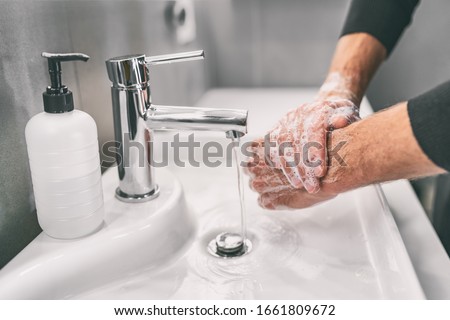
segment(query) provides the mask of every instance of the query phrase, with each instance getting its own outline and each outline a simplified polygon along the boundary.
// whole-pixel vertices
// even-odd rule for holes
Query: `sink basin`
[[[86,238],[70,241],[55,240],[41,234],[0,272],[0,298],[37,299],[314,299],[422,299],[424,296],[395,223],[382,195],[376,187],[371,186],[344,194],[330,201],[308,209],[287,211],[265,211],[257,205],[255,194],[246,188],[248,235],[253,244],[252,252],[239,258],[223,259],[211,256],[207,251],[207,244],[222,231],[240,231],[240,220],[236,168],[223,165],[213,168],[201,163],[201,152],[198,147],[194,156],[200,163],[198,167],[186,163],[185,167],[175,166],[172,160],[167,168],[158,168],[155,173],[162,193],[155,201],[139,204],[126,204],[115,199],[113,195],[118,182],[116,168],[109,169],[103,177],[105,199],[106,221],[101,230]],[[206,95],[198,105],[249,107],[249,140],[266,132],[277,118],[300,102],[311,99],[314,90],[287,90],[271,91],[233,90],[225,92],[215,91]],[[216,141],[225,147],[229,142],[222,134],[196,133],[195,138],[203,145],[209,141]],[[171,141],[175,133],[156,132],[155,141]],[[363,105],[363,114],[371,112],[366,100]],[[161,144],[155,143],[156,154],[162,154]],[[189,133],[180,133],[180,141],[186,141]],[[187,150],[182,150],[180,157],[188,160]],[[226,155],[218,158],[226,162]]]
[[[76,296],[78,299],[302,299],[422,299],[423,294],[389,211],[385,211],[374,187],[369,187],[342,195],[331,201],[309,209],[287,212],[262,210],[256,203],[256,195],[247,190],[248,232],[254,248],[249,254],[235,259],[222,259],[211,256],[206,249],[209,241],[222,231],[239,231],[240,223],[237,188],[233,189],[236,184],[235,168],[200,168],[174,168],[185,189],[188,202],[198,221],[196,237],[186,253],[174,262],[161,269],[143,273]]]
[[[66,299],[96,287],[146,271],[157,269],[182,254],[192,242],[195,232],[195,221],[187,209],[182,188],[179,181],[166,169],[158,170],[158,180],[161,190],[159,197],[151,202],[132,204],[121,202],[114,197],[114,191],[119,182],[117,171],[112,167],[103,176],[104,197],[106,217],[104,225],[96,233],[80,239],[72,240],[62,240],[54,239],[42,233],[35,239],[7,265],[0,272],[0,299]]]

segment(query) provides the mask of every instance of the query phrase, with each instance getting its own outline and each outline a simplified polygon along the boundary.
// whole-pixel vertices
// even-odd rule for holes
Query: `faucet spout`
[[[247,122],[248,110],[232,109],[202,108],[179,106],[170,106],[152,105],[146,112],[144,117],[149,128],[154,129],[190,130],[201,131],[216,131],[228,133],[229,132],[237,132],[240,137],[247,133]]]
[[[142,54],[117,57],[106,61],[108,76],[112,83],[111,90],[115,138],[117,145],[116,159],[119,177],[119,186],[116,191],[116,196],[119,200],[129,202],[139,202],[151,200],[159,195],[159,189],[155,180],[153,164],[153,141],[155,129],[191,130],[203,130],[224,132],[228,138],[235,138],[240,137],[247,133],[247,110],[227,109],[200,108],[173,106],[163,106],[152,104],[150,90],[150,77],[149,66],[177,62],[203,59],[205,53],[201,50],[197,51],[148,57]]]

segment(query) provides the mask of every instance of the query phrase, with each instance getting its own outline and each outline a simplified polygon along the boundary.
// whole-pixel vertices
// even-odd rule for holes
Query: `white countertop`
[[[450,260],[410,184],[405,179],[393,182],[387,183],[382,186],[408,253],[427,299],[450,299]],[[317,88],[290,89],[282,88],[246,88],[242,89],[230,88],[222,88],[209,90],[195,106],[201,107],[240,108],[249,109],[249,138],[255,138],[262,135],[274,125],[277,119],[268,119],[262,116],[265,108],[275,109],[280,113],[280,117],[289,109],[295,108],[300,104],[313,98]],[[361,115],[364,117],[374,112],[366,98],[361,105]]]
[[[382,186],[395,220],[421,285],[425,294],[428,299],[450,299],[450,260],[413,189],[408,180],[401,180],[383,184]]]

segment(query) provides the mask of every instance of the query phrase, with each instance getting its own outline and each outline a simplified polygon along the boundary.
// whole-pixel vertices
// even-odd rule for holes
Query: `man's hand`
[[[304,208],[332,198],[344,190],[340,190],[339,176],[343,174],[339,168],[339,161],[332,161],[333,166],[328,170],[327,174],[323,179],[322,187],[315,193],[309,193],[303,188],[295,188],[286,177],[282,169],[273,167],[266,157],[263,139],[253,142],[251,151],[254,155],[253,160],[247,163],[246,172],[250,178],[250,188],[259,194],[258,202],[261,207],[272,210],[295,209]],[[335,143],[331,143],[330,149],[335,147]],[[338,157],[346,157],[343,154]],[[342,138],[338,134],[338,139]],[[338,129],[336,133],[341,132]]]
[[[261,160],[262,147],[257,148],[255,142],[254,149],[257,153],[254,159],[259,159],[259,164],[249,163],[247,170],[250,176],[250,187],[260,195],[259,202],[262,207],[269,209],[304,208],[332,198],[340,193],[375,183],[403,179],[415,178],[444,173],[443,169],[435,165],[424,153],[418,144],[412,131],[407,110],[407,103],[403,102],[385,111],[377,113],[372,116],[343,128],[332,132],[332,136],[328,144],[328,149],[332,150],[338,145],[344,145],[339,151],[339,158],[333,158],[325,176],[321,180],[321,188],[316,194],[311,194],[301,189],[296,189],[289,183],[280,169],[268,167],[265,161]]]
[[[285,177],[282,171],[277,169],[273,170],[263,166],[258,168],[256,167],[250,169],[250,171],[257,172],[251,180],[250,185],[251,189],[259,193],[258,203],[261,207],[272,210],[296,209],[308,207],[326,200],[328,200],[336,196],[339,192],[327,191],[325,187],[313,194],[309,193],[304,189],[296,189],[292,187]]]
[[[320,178],[326,175],[327,170],[326,137],[329,130],[343,128],[358,119],[358,108],[368,84],[376,70],[386,56],[386,50],[380,42],[369,34],[357,33],[344,36],[338,42],[328,75],[320,89],[314,102],[303,105],[286,115],[270,133],[272,142],[276,147],[270,159],[276,167],[282,170],[287,180],[294,189],[304,189],[309,193],[317,193],[320,189]],[[267,180],[275,178],[268,176]]]
[[[334,97],[331,99],[321,100],[301,105],[298,109],[293,110],[283,117],[275,128],[269,133],[271,142],[274,142],[275,146],[271,151],[271,160],[276,168],[280,168],[293,188],[298,189],[304,189],[310,193],[315,193],[319,191],[320,187],[319,179],[326,174],[327,164],[327,150],[326,146],[327,138],[327,134],[330,130],[343,128],[359,119],[359,109],[351,100]]]

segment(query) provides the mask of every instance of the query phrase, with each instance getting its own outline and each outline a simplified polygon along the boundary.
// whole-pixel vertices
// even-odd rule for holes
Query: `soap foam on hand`
[[[83,54],[57,54],[43,53],[43,57],[47,58],[48,62],[51,84],[43,94],[45,112],[36,115],[28,122],[25,131],[29,159],[38,218],[39,223],[44,232],[51,237],[63,239],[71,239],[80,237],[90,234],[100,227],[104,218],[103,196],[96,124],[93,118],[85,112],[74,110],[72,94],[67,87],[61,84],[61,61],[81,60],[86,61],[89,57]]]
[[[281,169],[291,185],[295,188],[304,188],[310,193],[315,193],[319,191],[320,187],[319,181],[326,173],[326,138],[327,132],[331,129],[338,129],[358,120],[359,118],[358,108],[350,100],[333,98],[333,100],[315,101],[311,103],[306,103],[286,114],[269,134],[271,142],[275,144],[276,153],[271,154],[275,167]]]

